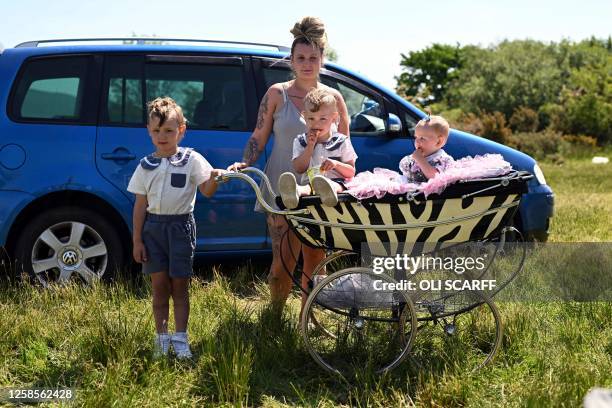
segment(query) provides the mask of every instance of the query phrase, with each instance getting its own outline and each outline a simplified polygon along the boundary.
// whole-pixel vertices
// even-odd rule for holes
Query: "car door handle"
[[[106,160],[125,161],[133,160],[137,157],[136,156],[130,153],[120,152],[122,153],[103,153],[101,154],[101,158]]]

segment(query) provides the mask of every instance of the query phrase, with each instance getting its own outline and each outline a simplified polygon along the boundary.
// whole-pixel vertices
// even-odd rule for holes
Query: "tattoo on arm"
[[[264,124],[264,117],[268,112],[268,94],[266,93],[263,98],[260,104],[260,106],[258,114],[257,123],[256,125],[257,129],[262,129]]]
[[[251,137],[248,141],[243,154],[243,162],[247,163],[248,166],[256,162],[261,152],[258,147],[258,142]]]

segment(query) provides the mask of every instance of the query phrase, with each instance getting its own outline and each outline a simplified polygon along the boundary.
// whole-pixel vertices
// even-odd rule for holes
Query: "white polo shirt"
[[[210,178],[212,167],[202,156],[191,148],[180,147],[178,153],[168,158],[156,158],[152,154],[143,158],[131,178],[127,190],[132,193],[146,195],[148,203],[147,212],[154,214],[187,214],[194,210],[197,187]]]
[[[309,168],[315,167],[319,168],[326,159],[333,159],[345,163],[357,159],[357,155],[352,145],[349,137],[335,131],[327,141],[316,143],[309,164]],[[305,133],[297,136],[294,140],[293,145],[292,160],[296,159],[305,151],[307,144],[307,137]],[[335,170],[330,170],[325,173],[325,177],[332,179],[344,178],[340,173]],[[307,173],[303,173],[301,179],[301,184],[307,184],[309,181]]]

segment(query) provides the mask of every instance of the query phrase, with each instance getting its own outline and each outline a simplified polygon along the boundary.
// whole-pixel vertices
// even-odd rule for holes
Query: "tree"
[[[486,49],[473,48],[464,51],[464,61],[447,94],[449,104],[456,105],[467,112],[477,112],[482,111],[491,112],[500,111],[509,119],[517,108],[522,106],[537,111],[540,106],[548,102],[555,102],[563,85],[562,76],[554,48],[539,42],[529,41],[505,41],[494,47]]]
[[[560,95],[560,104],[565,108],[564,113],[558,120],[560,131],[575,134],[583,134],[595,136],[600,144],[612,142],[612,52],[604,41],[596,42],[591,39],[576,45],[570,54],[575,62],[580,60],[580,63],[571,64],[569,76],[567,83]],[[577,55],[581,56],[578,60]]]
[[[325,58],[326,59],[333,62],[337,62],[338,60],[338,55],[337,51],[333,48],[328,46],[325,50],[324,54]]]
[[[459,45],[453,46],[442,44],[435,44],[423,50],[411,52],[407,55],[403,54],[400,64],[403,71],[399,77],[395,77],[397,84],[397,93],[409,99],[416,99],[422,106],[442,101],[446,91],[448,83],[456,77],[457,70],[461,68],[462,62],[462,49]]]
[[[404,71],[397,80],[399,93],[409,100],[442,112],[453,121],[474,132],[498,140],[503,140],[509,131],[508,124],[513,131],[534,132],[548,128],[559,133],[594,136],[600,144],[612,142],[612,38],[602,39],[593,37],[577,43],[566,40],[550,44],[529,40],[504,41],[491,47],[466,46],[462,47],[436,44],[423,50],[404,55],[401,63]]]

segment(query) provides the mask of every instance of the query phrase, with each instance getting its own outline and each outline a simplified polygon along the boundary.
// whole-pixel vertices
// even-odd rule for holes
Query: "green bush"
[[[454,46],[435,44],[423,50],[404,55],[401,64],[404,71],[397,79],[397,92],[412,101],[431,106],[444,106],[443,111],[453,111],[457,109],[465,113],[465,118],[457,122],[456,126],[496,141],[504,141],[508,136],[507,126],[513,131],[529,133],[548,128],[562,134],[583,134],[596,138],[599,146],[612,143],[612,80],[612,39],[591,38],[580,42],[563,41],[547,43],[529,40],[506,40],[489,47],[471,46]],[[505,118],[506,124],[500,120],[499,114]],[[488,117],[481,112],[489,112]]]
[[[564,150],[562,154],[569,157],[590,157],[598,153],[602,149],[597,146],[597,139],[593,137],[582,135],[563,135],[563,140],[568,143],[563,145]]]
[[[439,115],[445,118],[449,123],[451,127],[457,129],[462,127],[463,123],[462,121],[466,114],[461,109],[457,108],[453,109],[449,108],[446,104],[442,103],[438,103],[430,105],[428,107],[433,115]]]
[[[495,141],[499,143],[506,144],[512,132],[506,123],[506,119],[503,113],[497,111],[490,114],[486,114],[481,115],[483,126],[483,131],[482,136],[488,139]]]
[[[553,129],[558,130],[563,128],[562,121],[563,121],[564,109],[561,105],[554,103],[548,103],[539,107],[538,111],[538,118],[539,124],[541,128],[549,128]]]
[[[539,124],[538,112],[534,111],[534,110],[524,106],[521,106],[515,109],[509,121],[509,125],[513,132],[534,132],[538,130]]]
[[[467,132],[481,136],[499,143],[506,144],[508,143],[508,139],[512,133],[511,129],[507,126],[505,116],[500,112],[488,113],[484,112],[479,114],[469,113],[465,114],[460,117],[457,123],[457,127]]]
[[[525,153],[533,157],[538,160],[547,159],[553,159],[556,161],[560,160],[561,154],[569,149],[569,142],[564,139],[561,134],[550,130],[542,132],[521,132],[513,134],[508,138],[508,145]]]

